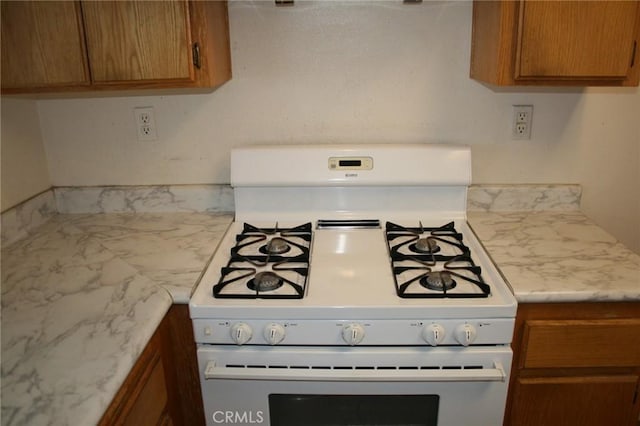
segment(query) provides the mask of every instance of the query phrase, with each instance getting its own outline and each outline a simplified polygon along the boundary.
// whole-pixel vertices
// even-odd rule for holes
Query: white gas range
[[[471,180],[471,160],[468,146],[426,145],[359,145],[255,146],[233,150],[231,160],[232,182],[236,199],[236,218],[221,243],[191,299],[190,310],[194,326],[207,424],[326,425],[499,425],[502,421],[512,354],[510,347],[517,301],[466,223],[466,192]]]

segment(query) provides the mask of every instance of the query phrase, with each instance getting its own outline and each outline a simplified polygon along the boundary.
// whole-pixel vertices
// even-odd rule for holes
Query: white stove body
[[[278,425],[295,424],[302,419],[282,414],[279,407],[286,395],[303,404],[300,408],[304,413],[314,412],[313,402],[323,394],[339,413],[351,402],[337,395],[350,395],[373,410],[381,404],[397,404],[393,399],[382,402],[363,395],[423,395],[415,404],[434,404],[431,412],[418,419],[399,416],[396,424],[455,425],[474,424],[499,425],[502,421],[511,361],[510,344],[517,301],[466,223],[466,192],[471,180],[469,147],[445,145],[319,145],[313,146],[257,146],[233,150],[231,166],[236,202],[236,219],[226,234],[192,297],[190,308],[196,338],[207,425],[229,423],[253,412],[255,423]],[[386,221],[409,227],[439,227],[453,220],[491,292],[486,298],[399,298],[396,292],[385,232]],[[311,260],[303,299],[250,299],[214,298],[212,292],[244,223],[273,228],[312,223]],[[364,220],[379,220],[380,228],[351,229],[347,227],[316,229],[318,220]],[[322,420],[328,424],[373,424],[370,418],[342,417]]]

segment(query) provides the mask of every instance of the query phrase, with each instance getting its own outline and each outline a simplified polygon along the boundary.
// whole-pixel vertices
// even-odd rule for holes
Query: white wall
[[[580,164],[580,181],[583,186],[583,194],[581,206],[584,212],[640,255],[640,101],[639,90],[632,94],[611,96],[606,89],[591,89],[577,107],[575,112],[576,118],[572,121],[574,137],[580,141],[576,154]]]
[[[1,97],[1,165],[0,210],[3,211],[16,205],[47,189],[51,186],[40,129],[36,101],[28,99],[16,99]]]
[[[229,3],[234,78],[210,94],[184,95],[173,94],[77,99],[41,100],[38,104],[53,185],[224,183],[229,181],[228,151],[235,145],[259,143],[366,142],[451,142],[472,144],[474,183],[584,183],[586,210],[640,252],[640,230],[625,238],[616,221],[640,229],[638,126],[640,91],[636,88],[586,89],[491,89],[469,78],[471,2],[426,2],[416,5],[404,5],[398,0],[391,2],[297,2],[294,7],[276,8],[273,1]],[[534,104],[532,141],[513,141],[509,135],[512,104]],[[160,139],[155,142],[137,142],[132,109],[136,106],[154,106]],[[613,202],[625,217],[611,217]],[[614,146],[617,155],[598,160]]]

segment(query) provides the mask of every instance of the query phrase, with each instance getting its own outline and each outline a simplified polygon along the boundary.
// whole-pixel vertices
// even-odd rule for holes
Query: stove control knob
[[[275,345],[281,342],[284,338],[286,333],[284,328],[281,324],[275,323],[270,323],[265,327],[264,332],[264,337],[270,345]]]
[[[463,345],[466,346],[470,345],[476,338],[477,333],[475,327],[470,324],[466,323],[458,326],[455,331],[455,337],[458,342]]]
[[[433,323],[435,324],[430,324],[425,326],[422,331],[422,337],[428,344],[432,346],[436,346],[441,343],[444,339],[445,335],[445,329],[439,324]]]
[[[355,323],[351,323],[344,326],[342,330],[342,336],[345,342],[350,345],[353,346],[359,343],[363,340],[365,333],[364,328],[359,324]]]
[[[240,322],[241,323],[235,323],[231,328],[231,337],[234,342],[238,345],[242,345],[248,342],[252,337],[252,329],[248,324]]]

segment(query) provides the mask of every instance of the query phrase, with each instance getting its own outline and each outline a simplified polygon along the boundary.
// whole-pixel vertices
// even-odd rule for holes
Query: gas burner
[[[431,272],[427,272],[420,280],[420,284],[424,287],[431,290],[442,291],[447,291],[455,287],[457,283],[452,279],[451,273],[444,271],[433,271]]]
[[[456,230],[453,221],[439,227],[425,227],[421,224],[417,227],[405,227],[387,221],[386,228],[386,236],[389,246],[392,261],[409,261],[418,262],[424,265],[433,266],[438,262],[447,261],[455,257],[468,254],[470,249],[463,243],[463,235]]]
[[[276,274],[272,272],[268,271],[258,272],[254,277],[254,278],[248,281],[247,286],[249,289],[260,292],[272,291],[279,288],[283,285],[283,279]]]
[[[269,263],[290,262],[297,262],[308,263],[312,234],[311,223],[289,228],[282,228],[277,225],[272,228],[261,228],[245,223],[242,232],[235,236],[237,243],[231,250],[231,262],[241,261],[248,262],[255,266],[263,266]]]
[[[307,277],[309,271],[310,251],[312,236],[312,227],[310,222],[294,227],[257,227],[244,222],[241,232],[234,236],[236,243],[230,250],[230,258],[226,265],[220,269],[221,275],[218,283],[213,286],[213,294],[215,298],[286,299],[299,299],[305,296]]]
[[[428,237],[422,237],[424,238],[419,238],[416,242],[409,247],[411,250],[419,253],[426,254],[436,253],[440,251],[440,247],[434,238]]]
[[[274,237],[269,240],[267,244],[260,247],[259,251],[264,254],[283,254],[289,252],[291,248],[288,242],[284,238],[278,237]]]

